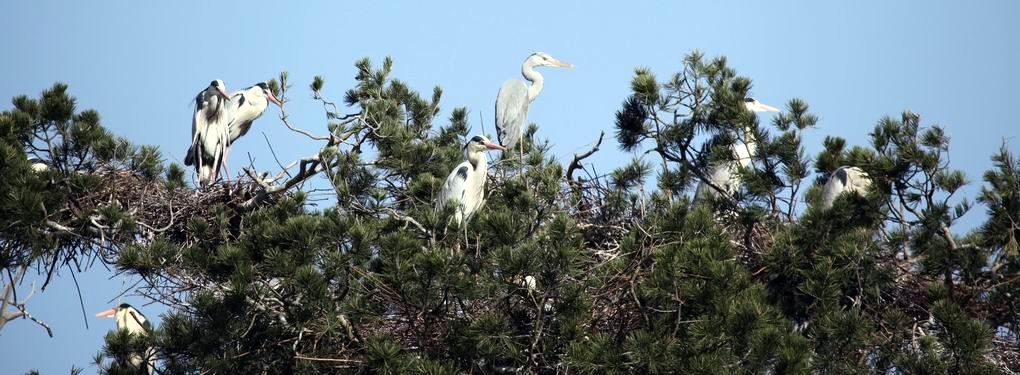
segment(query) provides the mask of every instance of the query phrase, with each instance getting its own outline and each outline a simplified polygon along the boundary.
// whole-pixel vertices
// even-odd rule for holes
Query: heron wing
[[[187,167],[195,164],[194,156],[195,146],[204,132],[207,125],[208,119],[206,115],[208,104],[205,100],[204,95],[205,91],[203,91],[198,93],[195,98],[195,110],[193,115],[192,128],[192,141],[186,154],[184,162]]]
[[[848,182],[847,183],[851,188],[847,190],[858,192],[863,195],[866,194],[872,183],[872,181],[869,175],[861,169],[857,167],[850,167],[847,171]]]
[[[471,166],[469,162],[465,161],[454,168],[454,169],[447,178],[437,198],[436,209],[438,211],[442,210],[448,202],[452,201],[463,206],[466,192],[468,185],[468,176],[471,171]]]
[[[503,147],[513,148],[523,135],[524,127],[527,120],[527,115],[529,102],[527,93],[528,89],[526,84],[520,80],[512,79],[504,82],[498,93],[495,108],[495,123],[497,130],[498,140]]]
[[[134,333],[145,334],[151,332],[152,328],[151,325],[145,317],[140,312],[134,311],[128,311],[131,318],[131,322],[129,322],[129,331]],[[132,322],[135,324],[130,324]]]
[[[245,135],[250,129],[253,122],[263,114],[268,105],[267,99],[257,100],[252,96],[248,95],[247,91],[242,91],[232,95],[231,99],[228,106],[231,110],[230,117],[231,119],[228,124],[229,138],[228,144],[233,144],[236,140]]]
[[[735,187],[739,184],[739,180],[735,180],[735,174],[733,168],[733,162],[728,163],[721,163],[713,164],[707,172],[706,176],[715,186],[720,188],[732,195],[736,191]],[[720,195],[715,188],[702,180],[699,184],[695,193],[695,200],[701,200]]]
[[[840,194],[846,190],[848,185],[849,179],[847,168],[841,167],[834,172],[824,186],[821,196],[821,206],[824,208],[829,208]]]

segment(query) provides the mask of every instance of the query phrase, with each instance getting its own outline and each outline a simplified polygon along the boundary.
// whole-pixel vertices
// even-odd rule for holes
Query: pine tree
[[[281,121],[320,144],[288,172],[247,169],[239,182],[196,191],[186,185],[181,167],[164,164],[156,148],[132,145],[101,128],[96,111],[77,111],[65,85],[56,85],[37,100],[14,98],[14,109],[0,113],[2,168],[2,268],[7,274],[85,263],[94,257],[145,280],[136,293],[172,307],[152,335],[141,337],[112,332],[96,362],[103,373],[133,372],[125,358],[153,347],[162,373],[717,373],[996,373],[1020,370],[1015,304],[1020,206],[1020,161],[1003,145],[976,201],[988,207],[988,222],[966,235],[954,235],[953,226],[972,204],[957,195],[967,178],[948,166],[949,140],[943,127],[924,125],[914,112],[878,121],[868,145],[849,146],[843,138],[826,137],[821,154],[809,158],[800,139],[820,121],[803,100],[791,99],[769,125],[743,108],[753,84],[720,58],[709,59],[697,51],[685,57],[679,71],[662,83],[649,69],[638,68],[615,120],[618,147],[639,156],[614,170],[587,165],[584,160],[599,150],[602,140],[564,166],[555,160],[537,124],[526,131],[524,166],[496,157],[488,177],[485,206],[462,228],[452,221],[453,209],[435,210],[435,200],[446,175],[462,160],[462,145],[472,136],[467,108],[456,108],[440,119],[441,88],[426,97],[392,75],[393,60],[355,62],[356,82],[337,104],[329,99],[325,78],[316,77],[309,87],[326,112],[328,124],[292,124],[284,110]],[[741,188],[704,204],[691,203],[694,188],[712,165],[733,159],[729,150],[743,127],[750,127],[759,147],[751,168],[740,168]],[[846,164],[864,169],[875,183],[866,195],[841,195],[829,209],[819,208],[820,191],[833,171]],[[337,203],[321,210],[310,204],[305,182],[326,182]],[[270,86],[284,102],[292,88],[284,72]],[[28,156],[45,160],[50,169],[32,173]]]

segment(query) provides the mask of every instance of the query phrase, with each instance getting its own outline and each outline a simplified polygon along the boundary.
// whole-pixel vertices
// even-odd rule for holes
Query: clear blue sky
[[[1012,150],[1020,150],[1020,129],[1013,113],[1017,96],[1010,89],[1020,86],[1018,46],[1020,4],[1004,1],[945,4],[928,1],[798,2],[631,2],[599,6],[591,2],[447,2],[332,2],[316,5],[256,1],[208,2],[95,2],[11,1],[0,4],[0,33],[4,40],[0,62],[0,108],[9,109],[8,98],[20,94],[36,95],[55,81],[67,82],[81,109],[95,107],[103,116],[103,125],[137,143],[159,145],[169,159],[180,161],[190,139],[191,98],[213,78],[222,78],[232,92],[288,69],[294,83],[289,110],[296,125],[323,133],[326,120],[305,88],[315,74],[327,77],[326,95],[338,100],[354,80],[353,61],[366,55],[378,63],[387,54],[395,59],[394,75],[427,94],[435,84],[444,87],[440,125],[453,107],[468,106],[476,130],[480,112],[491,135],[493,102],[502,80],[519,77],[520,64],[531,51],[544,51],[577,66],[570,70],[545,69],[546,89],[530,110],[530,119],[541,126],[540,134],[555,143],[554,153],[563,157],[593,142],[601,129],[612,135],[613,115],[626,95],[634,67],[645,66],[664,77],[678,70],[682,56],[694,49],[728,57],[731,65],[754,81],[753,96],[778,107],[795,97],[805,99],[820,118],[819,127],[804,136],[809,155],[818,153],[823,136],[838,134],[853,144],[866,144],[868,133],[879,118],[909,109],[921,114],[923,124],[942,124],[952,138],[952,166],[966,171],[973,185],[963,193],[973,197],[991,155],[1006,137]],[[124,281],[97,268],[79,277],[90,328],[85,329],[73,283],[67,272],[29,305],[32,311],[55,328],[53,340],[29,321],[14,321],[0,335],[0,374],[16,374],[35,367],[47,374],[66,373],[72,364],[86,365],[114,322],[90,317],[108,307]],[[283,127],[272,107],[231,153],[234,171],[250,153],[262,170],[274,167],[261,133],[270,138],[281,159],[290,160],[316,152],[313,144]],[[607,170],[630,158],[611,142],[591,160]],[[966,219],[970,226],[982,219],[983,207],[977,207]],[[156,322],[162,307],[150,306],[142,310]],[[137,304],[143,301],[129,297],[123,301]]]

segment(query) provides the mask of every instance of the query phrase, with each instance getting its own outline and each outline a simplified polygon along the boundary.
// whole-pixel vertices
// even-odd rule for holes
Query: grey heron
[[[832,173],[829,179],[823,188],[820,204],[823,211],[831,208],[837,197],[844,193],[856,193],[861,195],[865,195],[872,184],[872,180],[868,174],[860,168],[849,166],[842,166]]]
[[[506,148],[513,148],[517,143],[522,142],[520,148],[521,156],[523,163],[523,143],[521,139],[527,122],[529,104],[537,98],[544,86],[544,77],[533,68],[543,66],[571,68],[572,64],[562,62],[543,52],[534,52],[524,62],[522,68],[522,76],[532,83],[530,87],[521,79],[511,79],[504,82],[499,91],[495,105],[495,124],[497,129],[499,143]]]
[[[455,204],[457,208],[453,219],[458,225],[463,224],[466,228],[466,222],[482,205],[484,201],[484,188],[488,168],[485,150],[499,150],[506,151],[505,147],[493,143],[483,135],[476,135],[468,141],[464,148],[464,152],[467,160],[456,166],[446,179],[436,201],[436,210],[441,211],[448,204]]]
[[[123,303],[118,306],[98,313],[97,312],[96,317],[104,317],[115,318],[117,330],[125,330],[131,335],[135,335],[144,336],[149,334],[152,329],[151,325],[142,313],[129,304]],[[153,374],[155,366],[155,354],[152,348],[148,348],[145,353],[145,357],[137,353],[133,353],[129,359],[132,365],[140,369],[144,368],[147,374]]]
[[[749,168],[752,164],[752,157],[756,152],[756,144],[752,130],[745,126],[743,130],[744,142],[734,142],[730,150],[735,159],[725,162],[711,165],[706,176],[714,187],[704,181],[700,182],[695,193],[695,202],[702,201],[710,197],[717,197],[720,193],[715,187],[721,188],[730,197],[739,190],[741,181],[739,174],[739,167]],[[744,107],[750,112],[780,112],[777,108],[764,104],[753,98],[745,98]]]
[[[186,155],[184,162],[186,166],[194,166],[198,175],[199,186],[209,186],[218,176],[223,156],[226,150],[228,140],[227,125],[229,115],[226,103],[230,99],[222,80],[217,79],[212,81],[207,88],[200,92],[195,98],[195,111],[193,116],[192,137],[192,143]]]
[[[244,90],[233,93],[227,103],[229,118],[227,126],[228,139],[223,157],[223,167],[226,172],[226,161],[229,154],[229,148],[236,140],[245,135],[250,129],[254,121],[260,117],[267,108],[270,101],[282,108],[282,103],[276,98],[266,82],[260,82]]]

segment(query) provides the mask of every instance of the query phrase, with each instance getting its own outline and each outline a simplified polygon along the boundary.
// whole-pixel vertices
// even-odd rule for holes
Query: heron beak
[[[507,151],[508,150],[504,147],[500,145],[489,142],[488,142],[484,144],[486,148],[490,149],[495,150]]]
[[[275,96],[270,90],[263,90],[266,92],[268,100],[280,107],[282,108],[282,104]]]
[[[757,103],[756,106],[758,111],[763,112],[779,112],[781,111],[777,108],[761,103]]]
[[[573,66],[573,64],[568,63],[557,60],[556,60],[552,62],[553,66],[565,68],[572,68]]]
[[[217,86],[217,91],[219,95],[228,100],[230,99],[229,95],[227,94],[224,88],[218,87]]]
[[[116,310],[115,308],[111,308],[111,309],[100,312],[95,315],[97,317],[114,317],[116,314]]]

